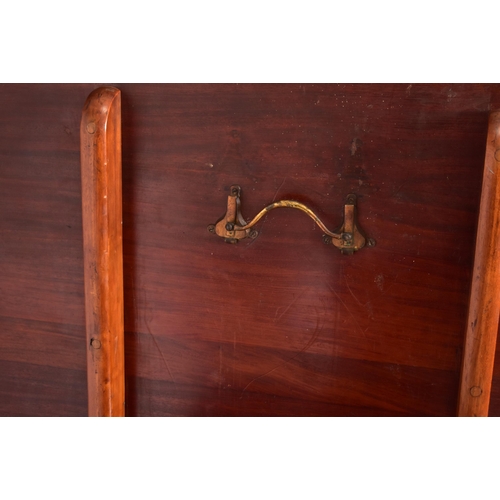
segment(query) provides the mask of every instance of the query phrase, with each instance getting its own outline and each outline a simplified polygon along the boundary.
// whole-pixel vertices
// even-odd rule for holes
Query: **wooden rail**
[[[110,87],[98,88],[90,94],[83,109],[80,133],[81,145],[81,160],[85,296],[89,416],[125,416],[123,280],[122,226],[121,132],[121,95],[118,89]]]
[[[480,207],[470,299],[458,404],[458,416],[487,416],[488,414],[500,310],[500,112],[494,112],[490,117],[488,130]]]

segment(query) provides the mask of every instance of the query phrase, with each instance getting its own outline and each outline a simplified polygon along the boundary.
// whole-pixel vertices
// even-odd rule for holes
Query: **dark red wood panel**
[[[58,416],[87,415],[87,401],[83,285],[79,128],[82,104],[93,85],[0,85],[0,376],[0,414],[4,416]]]
[[[488,116],[500,97],[498,85],[202,85],[122,86],[124,109],[124,228],[128,414],[211,415],[370,415],[454,415],[455,410]],[[228,246],[205,230],[223,214],[230,184],[241,184],[243,214],[250,218],[269,202],[288,197],[308,204],[332,228],[339,224],[344,196],[353,191],[358,195],[360,225],[378,246],[346,257],[321,244],[321,232],[299,211],[273,211],[259,226],[260,236],[255,240]]]

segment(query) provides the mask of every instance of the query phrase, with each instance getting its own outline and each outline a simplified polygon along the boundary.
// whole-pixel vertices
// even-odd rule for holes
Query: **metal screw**
[[[239,192],[239,189],[236,187],[232,187],[231,191],[231,195],[233,196],[237,196]]]
[[[376,241],[374,239],[370,238],[369,240],[368,238],[367,245],[369,247],[374,247],[376,245]]]
[[[215,225],[209,225],[207,228],[207,230],[211,233],[215,233]]]
[[[346,241],[351,241],[352,239],[352,234],[348,233],[343,233],[342,235],[342,239]]]
[[[232,223],[227,223],[225,227],[226,230],[229,231],[233,231],[234,229],[234,224]]]
[[[251,230],[249,234],[249,236],[251,239],[255,239],[258,235],[258,231],[254,230]]]
[[[323,243],[327,245],[330,245],[332,241],[330,237],[327,235],[323,235],[322,240],[323,238]]]
[[[88,133],[93,134],[95,133],[96,129],[96,124],[94,122],[90,122],[89,124],[88,122],[86,129]]]

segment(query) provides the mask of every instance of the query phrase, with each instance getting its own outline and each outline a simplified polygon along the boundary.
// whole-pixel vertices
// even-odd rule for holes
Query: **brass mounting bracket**
[[[236,243],[240,240],[248,237],[253,239],[258,236],[258,232],[253,228],[262,217],[275,208],[294,208],[304,212],[324,231],[323,240],[324,244],[332,244],[344,254],[351,254],[366,246],[373,247],[376,242],[372,239],[367,239],[358,228],[356,218],[356,207],[357,197],[353,194],[349,194],[344,205],[344,220],[340,228],[333,232],[329,231],[316,214],[302,203],[291,200],[283,200],[270,204],[262,210],[247,224],[240,211],[240,200],[241,188],[237,184],[230,187],[230,193],[228,197],[226,214],[214,224],[208,226],[208,231],[217,235],[229,243]]]

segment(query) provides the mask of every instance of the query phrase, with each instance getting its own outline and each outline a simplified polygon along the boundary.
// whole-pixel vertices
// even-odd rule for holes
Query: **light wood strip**
[[[118,89],[110,87],[98,88],[90,94],[83,108],[80,134],[81,140],[81,159],[85,295],[89,416],[125,416],[123,280],[122,224],[121,128],[121,95]]]
[[[487,140],[479,218],[477,233],[467,327],[462,368],[458,407],[458,416],[487,416],[488,414],[500,309],[500,112],[495,112],[490,116]]]

